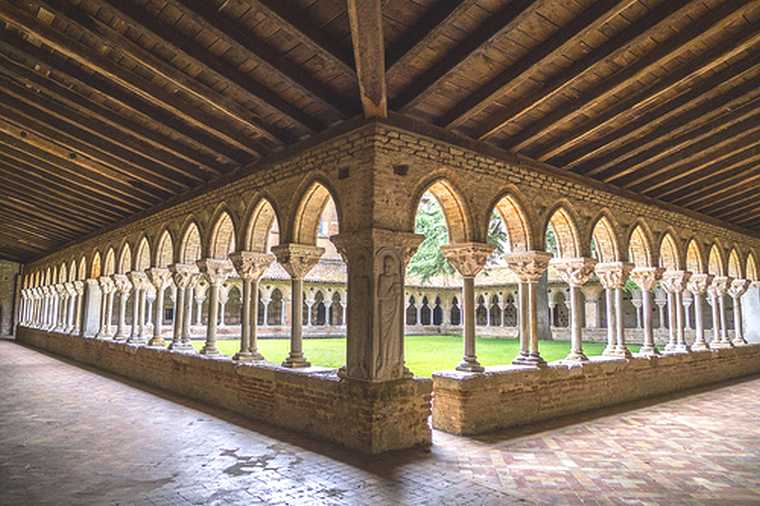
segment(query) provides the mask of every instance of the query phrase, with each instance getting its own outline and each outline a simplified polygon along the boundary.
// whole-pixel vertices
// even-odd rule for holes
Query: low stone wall
[[[509,366],[490,368],[483,374],[452,372],[434,373],[433,427],[437,429],[456,434],[477,434],[614,405],[760,372],[760,345],[749,345],[730,349],[669,355],[653,358],[613,359],[599,357],[581,366],[570,367],[559,363],[553,363],[542,369],[524,366]]]
[[[375,454],[390,450],[431,445],[432,435],[428,421],[431,411],[431,380],[413,379],[378,384],[341,380],[332,369],[292,370],[269,364],[248,364],[235,362],[228,358],[214,358],[116,342],[47,332],[35,329],[18,328],[17,341],[125,377],[259,420],[331,441],[366,453]]]

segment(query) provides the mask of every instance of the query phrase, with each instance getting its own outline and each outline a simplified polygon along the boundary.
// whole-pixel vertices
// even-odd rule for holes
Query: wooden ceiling
[[[55,250],[63,244],[112,225],[222,177],[232,177],[239,168],[357,115],[382,116],[394,111],[589,177],[707,214],[760,236],[760,1],[700,0],[93,0],[0,0],[0,257],[26,261]]]

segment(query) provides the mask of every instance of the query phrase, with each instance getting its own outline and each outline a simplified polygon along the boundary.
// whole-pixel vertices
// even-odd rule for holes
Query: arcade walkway
[[[67,504],[485,504],[760,504],[760,425],[755,422],[760,412],[760,378],[617,414],[611,411],[596,420],[576,418],[562,428],[541,427],[534,434],[502,433],[472,440],[436,433],[433,451],[412,451],[384,456],[370,464],[341,450],[124,382],[37,352],[0,339],[0,505]]]

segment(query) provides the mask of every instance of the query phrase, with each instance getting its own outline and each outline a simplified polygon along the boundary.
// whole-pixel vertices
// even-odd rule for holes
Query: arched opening
[[[270,326],[278,326],[283,324],[283,296],[281,291],[277,288],[272,290],[272,291],[269,303],[267,305],[267,320],[266,324]]]
[[[647,267],[652,266],[652,262],[651,247],[647,235],[641,225],[637,225],[632,232],[629,241],[629,261],[637,267]]]
[[[191,222],[183,234],[180,244],[180,262],[184,264],[195,264],[197,261],[202,259],[202,254],[203,248],[200,233],[197,225],[193,222]]]
[[[115,274],[115,252],[113,248],[109,248],[106,254],[105,260],[103,268],[103,275],[108,276]]]
[[[500,327],[502,323],[502,314],[501,308],[499,302],[499,298],[495,293],[491,298],[489,309],[489,325],[492,327]]]
[[[486,306],[486,301],[484,295],[479,295],[476,299],[476,305],[475,314],[476,326],[486,326],[488,323],[488,310]]]
[[[168,231],[164,231],[159,240],[156,258],[156,267],[161,268],[168,268],[173,263],[174,257],[174,252],[173,241],[171,235]]]
[[[708,260],[708,273],[717,276],[724,276],[723,260],[719,250],[717,246],[713,244],[710,249]]]
[[[660,245],[659,259],[660,261],[660,267],[670,271],[679,270],[680,266],[679,258],[680,258],[677,246],[672,236],[668,232],[663,238]]]
[[[505,231],[504,244],[504,250],[507,252],[523,252],[532,249],[532,242],[530,236],[528,223],[524,213],[519,205],[513,197],[509,196],[505,196],[500,199],[494,207],[492,213],[491,222],[494,223],[494,213],[501,222]],[[489,225],[489,235],[491,235],[491,231],[494,227]]]
[[[131,271],[132,265],[132,259],[131,248],[129,243],[125,243],[123,247],[119,258],[118,267],[118,273],[125,274]]]
[[[421,325],[427,325],[427,326],[431,325],[432,319],[432,311],[430,305],[429,300],[427,296],[423,296],[421,303],[420,314],[420,320]]]
[[[433,320],[432,325],[439,326],[443,324],[443,313],[442,302],[440,296],[436,296],[435,300],[435,304],[433,310],[433,314],[432,318]]]
[[[545,231],[545,248],[547,252],[552,253],[555,258],[570,258],[580,256],[580,250],[578,238],[577,228],[571,216],[568,211],[560,207],[551,216],[547,223]]]
[[[316,181],[310,186],[301,199],[294,218],[292,235],[294,243],[323,246],[318,239],[322,238],[329,239],[329,235],[338,234],[339,220],[338,210],[332,195],[326,186]],[[330,214],[332,219],[326,219],[325,211]],[[335,226],[335,230],[328,230],[331,225]]]
[[[333,292],[331,299],[332,302],[330,306],[329,319],[329,324],[332,326],[340,326],[344,325],[343,318],[343,302],[341,298],[341,294],[337,290]]]
[[[259,203],[253,209],[247,223],[245,245],[245,250],[262,253],[269,252],[272,246],[279,243],[279,228],[278,221],[275,210],[269,200],[265,199],[261,199]]]
[[[693,238],[689,243],[687,248],[686,267],[687,271],[694,273],[700,273],[704,272],[704,266],[702,258],[702,255],[696,242]]]
[[[746,275],[746,279],[755,282],[759,281],[758,276],[758,269],[756,261],[754,255],[750,252],[747,256],[745,269]]]
[[[63,283],[67,282],[68,278],[68,272],[65,263],[64,263],[59,267],[58,276],[58,283]]]
[[[406,325],[418,325],[417,314],[417,309],[415,296],[411,295],[408,300],[408,303],[406,307]]]
[[[75,281],[77,278],[76,264],[74,260],[72,260],[69,266],[68,273],[68,281],[71,282]]]
[[[87,277],[87,261],[85,256],[82,256],[79,263],[77,276],[77,280],[82,281],[84,281]]]
[[[135,270],[139,272],[143,272],[147,270],[151,267],[151,254],[150,245],[147,238],[143,237],[139,243],[137,255],[135,263]]]
[[[98,279],[101,275],[101,259],[100,254],[97,250],[94,255],[93,260],[91,266],[91,272],[90,279]]]
[[[619,260],[619,253],[618,244],[613,227],[607,217],[602,216],[596,223],[592,230],[591,245],[592,253],[595,259],[600,263],[613,262]]]
[[[728,265],[728,276],[732,278],[737,279],[743,278],[739,256],[737,251],[734,247],[729,254]]]
[[[230,253],[235,252],[236,242],[236,236],[235,227],[231,217],[227,212],[222,212],[212,227],[209,246],[209,258],[221,260],[227,260]]]

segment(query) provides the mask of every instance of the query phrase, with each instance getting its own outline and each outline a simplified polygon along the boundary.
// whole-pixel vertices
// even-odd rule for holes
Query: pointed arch
[[[291,237],[293,242],[300,244],[305,244],[316,245],[319,225],[324,210],[330,200],[334,203],[337,212],[339,227],[342,221],[341,210],[334,193],[329,186],[320,179],[312,182],[303,194],[296,209],[295,213],[291,221]]]
[[[716,244],[712,244],[709,254],[708,259],[708,273],[717,276],[723,276],[725,275],[723,258],[719,248]]]
[[[156,251],[155,266],[161,268],[166,268],[174,262],[174,242],[171,234],[168,230],[164,230],[160,236]]]
[[[98,279],[101,275],[102,272],[101,267],[101,259],[100,252],[96,250],[91,263],[91,272],[90,279]]]
[[[524,208],[516,197],[511,193],[507,193],[497,198],[495,203],[489,209],[489,213],[485,220],[486,228],[482,236],[488,238],[488,227],[491,215],[495,212],[498,214],[505,226],[508,243],[507,251],[512,252],[522,252],[534,249],[534,241],[531,235],[529,223]]]
[[[269,243],[270,233],[275,226],[277,231],[281,230],[279,217],[277,212],[272,203],[268,198],[264,197],[259,200],[252,210],[248,218],[244,239],[243,250],[265,253],[272,245]]]
[[[106,254],[103,269],[103,275],[108,276],[115,274],[115,264],[116,266],[115,257],[115,252],[113,248],[109,247]]]
[[[49,284],[52,285],[56,284],[58,281],[58,271],[57,266],[53,266],[52,269],[52,274],[50,278],[49,279]]]
[[[668,270],[680,270],[680,253],[676,242],[673,236],[670,232],[666,232],[660,241],[659,254],[659,258],[660,266]]]
[[[546,237],[553,233],[556,251],[549,251],[553,249],[550,244],[546,244],[546,250],[552,253],[557,257],[562,258],[569,258],[581,256],[581,252],[578,229],[570,211],[563,205],[559,205],[551,212],[544,228],[544,233]]]
[[[138,247],[137,254],[135,262],[135,271],[144,271],[148,270],[151,266],[151,249],[150,244],[147,237],[143,236],[138,243]]]
[[[736,247],[733,247],[729,253],[728,262],[728,276],[732,278],[739,279],[743,278],[742,268],[739,255],[737,251]]]
[[[229,254],[235,251],[236,247],[236,233],[235,224],[229,212],[221,207],[212,225],[209,243],[208,258],[221,259],[227,259]]]
[[[649,267],[654,265],[650,237],[646,230],[642,224],[637,224],[631,232],[628,242],[628,251],[629,261],[633,263],[636,267]]]
[[[67,281],[68,277],[68,273],[66,264],[62,263],[58,270],[58,283],[64,283]]]
[[[41,278],[42,276],[41,271],[37,271],[35,277],[35,287],[37,287],[41,286]]]
[[[620,258],[618,242],[614,227],[610,218],[603,212],[596,221],[591,230],[591,236],[589,244],[593,241],[595,247],[593,252],[598,262],[611,262],[618,261]]]
[[[121,274],[126,274],[132,270],[132,255],[130,243],[125,241],[120,251],[117,272]]]
[[[86,256],[82,256],[80,259],[79,263],[77,276],[77,280],[82,281],[83,281],[88,278],[87,277],[87,261]]]
[[[76,262],[72,259],[69,265],[68,272],[68,281],[71,282],[75,281],[77,277]]]
[[[179,262],[186,264],[195,264],[197,261],[202,259],[203,253],[203,244],[202,239],[198,225],[194,220],[190,220],[186,225],[183,233],[181,237],[179,255]]]
[[[755,282],[760,281],[758,278],[758,268],[754,254],[751,252],[749,252],[746,259],[746,264],[745,269],[746,279]]]
[[[687,247],[686,262],[686,270],[695,273],[701,273],[705,272],[705,268],[702,253],[695,239],[691,239]]]

